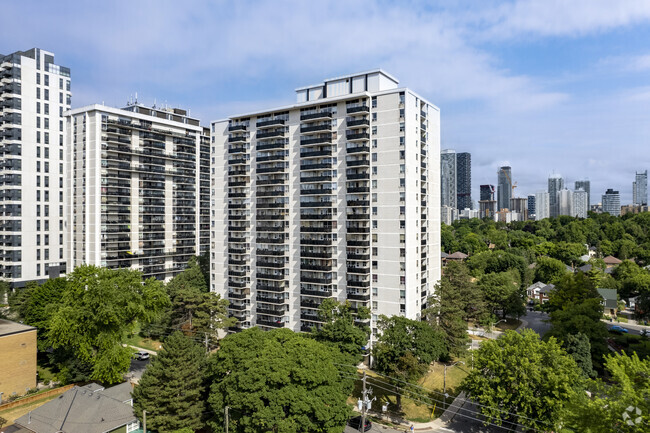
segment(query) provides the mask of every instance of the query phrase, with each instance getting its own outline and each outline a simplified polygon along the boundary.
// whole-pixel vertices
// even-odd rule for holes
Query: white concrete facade
[[[418,318],[440,276],[440,110],[407,88],[398,88],[397,80],[380,70],[330,79],[317,85],[296,89],[298,104],[260,112],[236,116],[212,123],[211,272],[211,290],[230,300],[230,314],[240,320],[235,330],[257,325],[267,329],[282,327],[305,331],[319,325],[317,307],[326,298],[350,301],[353,307],[365,306],[371,308],[373,333],[379,314]]]
[[[187,117],[183,110],[163,110],[134,105],[121,109],[97,105],[93,105],[66,112],[66,194],[66,215],[70,229],[66,234],[68,270],[78,265],[87,264],[112,268],[130,268],[142,271],[144,276],[168,280],[183,270],[191,257],[207,251],[209,244],[209,130],[200,126],[198,120]]]
[[[581,189],[577,190],[573,191],[573,207],[572,216],[579,218],[588,218],[588,193]]]
[[[66,223],[63,214],[64,192],[63,149],[64,139],[63,114],[70,106],[70,69],[54,64],[54,54],[35,48],[28,51],[15,53],[5,56],[0,55],[0,146],[2,150],[0,174],[2,179],[0,194],[3,200],[0,221],[0,256],[2,260],[2,277],[14,287],[23,287],[27,281],[42,282],[49,278],[54,278],[64,273],[66,268],[63,235]]]

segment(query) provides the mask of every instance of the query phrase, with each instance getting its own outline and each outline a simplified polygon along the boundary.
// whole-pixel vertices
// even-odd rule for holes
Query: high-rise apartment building
[[[588,196],[587,192],[581,189],[573,191],[573,197],[572,206],[573,210],[571,215],[580,218],[588,218]]]
[[[64,136],[63,113],[70,108],[71,95],[70,69],[55,64],[53,53],[36,48],[26,51],[0,56],[0,147],[2,151],[0,169],[0,196],[3,201],[0,216],[0,254],[3,258],[0,275],[13,287],[22,287],[29,281],[41,281],[56,277],[65,272],[66,264],[63,241],[65,223],[63,212],[64,195],[63,146]]]
[[[573,216],[573,192],[565,188],[560,190],[557,194],[558,216],[560,215]]]
[[[66,262],[72,267],[82,264],[89,264],[111,268],[133,268],[143,271],[143,276],[167,280],[183,270],[191,257],[205,252],[209,248],[210,224],[210,192],[209,129],[201,127],[198,120],[188,116],[183,109],[156,109],[137,104],[132,104],[123,109],[94,105],[72,110],[66,116],[66,158],[67,174],[65,187],[67,192],[66,217],[70,228],[67,233],[68,255]]]
[[[457,208],[457,155],[455,151],[450,149],[441,150],[440,159],[440,174],[441,178],[440,182],[441,198],[441,206],[448,206],[455,209]]]
[[[539,221],[540,220],[550,217],[550,206],[549,193],[544,191],[540,191],[535,194],[535,220]]]
[[[528,199],[526,198],[513,197],[510,201],[509,210],[518,214],[518,220],[523,221],[528,219]]]
[[[530,193],[527,197],[527,201],[528,215],[529,219],[534,219],[536,211],[535,210],[535,195]]]
[[[635,180],[633,183],[633,204],[643,206],[648,204],[648,195],[647,188],[648,178],[648,174],[647,170],[643,172],[635,172]]]
[[[327,298],[351,302],[353,307],[366,306],[372,310],[371,326],[375,336],[377,315],[382,314],[418,318],[440,276],[440,121],[440,110],[409,89],[399,87],[396,79],[380,70],[325,80],[320,84],[297,89],[298,102],[293,105],[236,116],[212,123],[212,219],[218,226],[211,231],[211,290],[230,300],[229,313],[238,319],[238,329],[258,325],[265,329],[285,327],[298,331],[320,326],[317,307]]]
[[[589,209],[591,208],[590,195],[590,180],[586,179],[582,179],[584,180],[579,180],[575,181],[574,186],[574,190],[580,190],[580,189],[584,190],[587,194],[587,208]]]
[[[494,185],[487,184],[485,185],[480,185],[480,200],[495,200],[495,189]]]
[[[512,197],[512,178],[511,167],[507,166],[499,167],[498,175],[497,192],[497,202],[498,210],[508,209],[510,205],[510,200]]]
[[[620,196],[619,191],[616,191],[610,188],[606,190],[606,193],[602,197],[602,213],[608,213],[615,216],[620,216],[621,209],[620,200]]]
[[[457,207],[459,210],[472,209],[471,187],[471,154],[466,152],[457,153],[456,158],[457,194]]]
[[[550,217],[556,217],[560,215],[559,196],[558,192],[564,188],[564,180],[560,174],[554,174],[548,177],[548,183],[549,203],[550,213]]]

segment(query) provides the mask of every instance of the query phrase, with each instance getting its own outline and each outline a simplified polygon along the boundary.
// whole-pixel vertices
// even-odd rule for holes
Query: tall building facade
[[[528,199],[526,198],[512,197],[509,206],[510,211],[518,213],[518,220],[523,221],[528,219]]]
[[[529,219],[534,219],[536,213],[535,208],[535,203],[536,203],[534,194],[531,194],[527,196],[527,201],[528,215]]]
[[[550,217],[556,217],[560,215],[559,194],[560,190],[564,189],[564,180],[560,174],[554,174],[548,177],[548,183],[549,204],[550,212]]]
[[[619,192],[612,189],[607,189],[604,195],[602,195],[602,213],[608,213],[614,216],[620,216],[621,209],[620,200],[620,196]]]
[[[580,189],[584,190],[587,194],[587,208],[589,209],[591,208],[590,195],[590,180],[586,179],[582,179],[584,180],[579,180],[575,181],[574,186],[574,190],[580,190]]]
[[[70,229],[67,233],[68,256],[66,261],[71,268],[81,264],[89,264],[111,268],[131,268],[141,270],[144,276],[168,280],[185,268],[190,257],[208,251],[210,231],[210,192],[209,129],[201,127],[198,120],[188,116],[184,110],[162,110],[135,104],[120,110],[98,104],[68,111],[66,121],[66,165],[68,174],[65,187],[67,193],[66,214]]]
[[[441,178],[440,182],[441,198],[441,206],[448,206],[455,209],[457,208],[457,155],[455,151],[450,149],[441,150],[440,159],[440,174]]]
[[[549,193],[544,191],[540,191],[535,194],[535,220],[539,221],[540,220],[550,217],[550,206]]]
[[[643,206],[648,204],[648,195],[647,188],[648,178],[648,174],[647,170],[643,172],[635,172],[635,180],[633,184],[633,204]]]
[[[351,302],[353,309],[364,305],[372,310],[371,327],[375,336],[378,314],[418,317],[440,275],[440,114],[437,108],[407,88],[400,88],[396,79],[380,70],[368,72],[326,80],[321,84],[297,89],[298,102],[294,105],[237,116],[212,123],[212,218],[218,226],[211,233],[211,290],[230,300],[229,313],[238,319],[237,330],[256,325],[266,329],[282,327],[304,332],[319,326],[318,307],[327,298]]]
[[[466,152],[457,153],[456,157],[457,195],[457,207],[459,210],[472,209],[471,185],[471,154]]]
[[[574,216],[573,209],[573,192],[565,188],[558,191],[557,196],[558,215]]]
[[[499,211],[503,209],[508,209],[510,205],[510,200],[512,197],[512,178],[511,167],[507,166],[499,167],[498,175],[497,192],[497,205]]]
[[[577,190],[573,191],[573,200],[572,202],[573,206],[573,210],[571,215],[580,218],[588,218],[588,196],[587,192],[581,189]]]
[[[53,63],[55,54],[36,48],[27,51],[0,56],[0,149],[2,149],[0,169],[0,195],[3,201],[0,219],[0,254],[3,258],[0,276],[13,287],[22,287],[29,281],[42,282],[47,279],[57,277],[66,271],[66,263],[63,238],[65,227],[63,209],[64,197],[63,144],[64,140],[63,113],[71,107],[71,87],[70,69]]]
[[[487,184],[485,185],[480,185],[480,200],[495,200],[495,189],[494,185]]]

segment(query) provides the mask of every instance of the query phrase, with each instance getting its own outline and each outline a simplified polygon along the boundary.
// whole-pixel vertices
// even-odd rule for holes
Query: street
[[[538,333],[541,337],[550,330],[551,326],[548,322],[549,318],[547,314],[542,312],[536,311],[527,311],[527,314],[520,318],[528,323],[525,327],[533,330]]]

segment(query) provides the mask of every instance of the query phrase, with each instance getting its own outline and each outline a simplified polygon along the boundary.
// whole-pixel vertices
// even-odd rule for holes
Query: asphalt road
[[[128,373],[129,376],[137,379],[141,378],[150,360],[140,361],[136,359],[132,359],[131,362]]]
[[[527,311],[527,314],[520,318],[528,323],[526,327],[533,330],[542,336],[551,329],[551,325],[547,322],[549,318],[547,314],[542,312],[536,311]]]
[[[640,335],[642,330],[650,330],[650,327],[646,326],[633,324],[623,323],[617,323],[615,322],[611,323],[608,321],[602,321],[606,323],[608,329],[612,327],[613,326],[619,326],[628,330],[630,334],[635,334]]]

